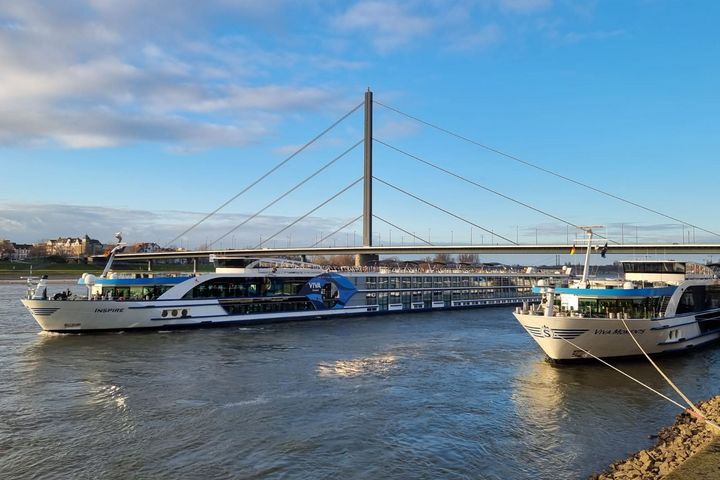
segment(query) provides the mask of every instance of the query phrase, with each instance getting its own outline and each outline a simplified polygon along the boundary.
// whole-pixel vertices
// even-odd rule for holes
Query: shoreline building
[[[12,243],[13,250],[10,254],[10,261],[23,261],[27,259],[33,246],[32,244],[26,244]]]
[[[82,237],[60,237],[55,240],[48,240],[45,244],[45,249],[48,256],[56,255],[70,258],[71,257],[79,258],[86,257],[102,253],[104,247],[102,243],[95,239],[91,239],[87,234]]]

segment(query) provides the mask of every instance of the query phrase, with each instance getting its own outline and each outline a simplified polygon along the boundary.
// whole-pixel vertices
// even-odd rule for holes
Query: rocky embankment
[[[706,453],[703,449],[711,444],[715,444],[720,438],[720,432],[704,422],[698,420],[688,413],[683,413],[677,416],[673,425],[662,430],[657,437],[657,444],[651,449],[642,450],[625,460],[614,463],[604,472],[591,476],[592,480],[652,480],[665,478],[692,456],[700,452],[698,456],[714,454],[710,451]],[[716,424],[720,424],[720,395],[709,400],[699,403],[698,407],[705,417]],[[691,480],[692,476],[686,479]]]

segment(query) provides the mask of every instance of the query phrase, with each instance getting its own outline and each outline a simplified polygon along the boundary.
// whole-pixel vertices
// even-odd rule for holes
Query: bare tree
[[[315,255],[317,256],[310,256],[307,258],[308,262],[313,263],[319,265],[328,265],[332,263],[329,259],[324,256],[320,255]]]
[[[463,253],[458,255],[458,261],[461,263],[471,264],[475,264],[479,263],[479,255],[477,254]]]
[[[450,263],[454,261],[452,255],[447,253],[438,253],[433,257],[432,261],[438,263]]]
[[[47,252],[46,243],[39,243],[37,244],[33,244],[29,252],[29,258],[42,258],[47,257],[48,253]]]
[[[355,259],[354,255],[348,255],[336,255],[331,258],[332,264],[338,266],[355,266]]]

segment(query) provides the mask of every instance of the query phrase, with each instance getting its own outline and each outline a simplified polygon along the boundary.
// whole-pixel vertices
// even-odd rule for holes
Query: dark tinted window
[[[706,309],[705,304],[706,297],[705,292],[705,286],[691,286],[686,289],[681,298],[676,313],[678,314],[689,313],[701,311]]]
[[[685,264],[681,262],[662,262],[640,263],[628,262],[630,263],[623,263],[623,268],[625,273],[685,273],[686,269]]]
[[[300,290],[310,278],[254,277],[223,277],[208,280],[199,284],[185,294],[183,298],[232,298],[298,295]]]

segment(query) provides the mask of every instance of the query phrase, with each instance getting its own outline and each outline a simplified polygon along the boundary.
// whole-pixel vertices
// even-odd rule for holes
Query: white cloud
[[[344,106],[343,96],[335,86],[320,86],[299,74],[293,79],[293,69],[303,63],[328,69],[356,69],[365,67],[364,63],[341,60],[315,53],[309,55],[284,49],[274,52],[248,41],[239,49],[211,36],[209,18],[219,14],[234,15],[245,22],[282,14],[284,2],[230,2],[219,0],[201,5],[188,0],[151,2],[98,0],[72,2],[62,7],[29,0],[0,8],[0,65],[0,109],[14,114],[0,118],[0,142],[13,145],[58,144],[68,148],[105,147],[144,142],[168,143],[176,150],[245,144],[260,135],[267,135],[277,126],[279,114]],[[273,71],[284,71],[282,83],[270,80]]]
[[[69,236],[80,236],[86,234],[103,242],[112,242],[114,232],[122,231],[124,239],[127,243],[144,242],[154,242],[164,244],[205,216],[205,213],[180,211],[151,211],[72,205],[0,203],[0,226],[7,239],[19,243],[32,243],[45,239]],[[254,247],[261,237],[267,238],[296,219],[284,216],[261,215],[255,218],[239,231],[225,238],[215,248],[230,248],[233,244],[237,247]],[[247,218],[246,214],[233,214],[219,213],[175,243],[191,248],[212,242]],[[350,220],[343,218],[325,218],[310,216],[296,226],[276,238],[277,246],[285,245],[291,235],[293,245],[309,245],[315,242],[321,232],[332,232]]]
[[[59,112],[53,111],[37,112],[0,110],[0,142],[7,145],[24,144],[56,144],[69,148],[107,147],[134,142],[161,142],[169,144],[184,144],[200,148],[207,148],[217,145],[246,145],[269,133],[270,124],[251,120],[234,125],[217,124],[208,122],[197,123],[179,116],[123,115],[108,110],[74,111]]]
[[[335,18],[334,24],[338,29],[346,31],[360,31],[368,33],[371,37],[371,41],[379,51],[389,51],[408,44],[415,38],[429,33],[434,27],[432,19],[412,12],[401,4],[383,1],[375,1],[371,0],[357,3],[351,7],[344,13]]]
[[[420,128],[418,123],[413,121],[397,120],[399,121],[389,121],[381,123],[374,128],[374,137],[382,140],[386,140],[402,138],[412,136],[419,132]]]

